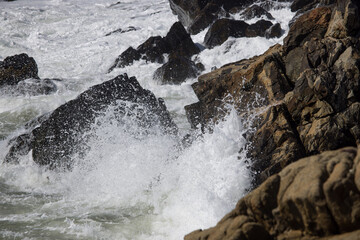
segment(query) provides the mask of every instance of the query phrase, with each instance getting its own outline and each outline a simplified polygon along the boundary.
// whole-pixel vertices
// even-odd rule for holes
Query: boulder
[[[4,59],[4,61],[0,62],[0,86],[9,85],[15,85],[21,81],[30,78],[39,79],[38,74],[38,70],[37,65],[34,59],[23,53],[18,55],[10,56]]]
[[[154,75],[154,79],[158,80],[163,84],[179,84],[183,83],[186,79],[190,78],[194,78],[198,76],[201,71],[193,61],[188,58],[180,56],[177,54],[173,54],[169,56],[169,61],[155,71]]]
[[[94,124],[97,117],[103,115],[108,108],[112,106],[116,115],[116,119],[121,125],[125,116],[132,117],[133,124],[139,124],[139,129],[143,128],[144,132],[154,126],[158,126],[164,133],[177,134],[177,128],[170,116],[162,99],[157,99],[152,92],[142,88],[135,77],[128,78],[127,75],[121,75],[113,79],[93,87],[79,95],[76,99],[70,101],[59,107],[43,120],[40,125],[13,140],[10,144],[10,149],[5,159],[6,162],[16,162],[19,156],[28,154],[31,150],[33,159],[38,165],[45,165],[52,169],[71,168],[73,163],[72,157],[75,153],[81,155],[87,152],[87,148],[86,141],[90,134],[86,134]]]
[[[284,168],[281,172],[270,177],[256,189],[239,201],[234,210],[225,216],[215,227],[205,230],[198,230],[185,236],[185,240],[204,239],[222,240],[231,239],[244,239],[248,240],[267,239],[317,239],[322,236],[326,239],[356,239],[358,231],[360,224],[360,189],[356,182],[359,182],[360,151],[352,147],[348,147],[333,151],[328,151],[321,154],[299,160]]]
[[[244,9],[256,1],[252,0],[202,0],[198,1],[184,0],[169,0],[171,8],[174,14],[178,16],[179,20],[188,30],[192,34],[197,34],[203,30],[216,20],[219,16],[223,14],[223,10],[227,13],[231,11],[231,9],[236,8],[240,10]]]
[[[249,20],[255,18],[259,18],[263,16],[265,16],[270,20],[274,20],[274,17],[267,11],[262,7],[258,5],[252,5],[243,11],[241,15],[245,20]]]
[[[242,37],[250,37],[265,36],[266,30],[268,30],[273,24],[269,21],[264,20],[260,20],[255,23],[250,25],[243,21],[238,20],[226,19],[219,19],[212,25],[208,31],[205,36],[204,43],[208,48],[212,48],[225,42],[229,37],[233,37],[237,38]]]
[[[116,60],[113,66],[109,70],[110,73],[114,68],[120,67],[124,67],[131,64],[135,61],[142,59],[146,60],[146,61],[162,63],[164,62],[164,54],[169,54],[176,51],[180,55],[185,57],[189,57],[200,52],[199,48],[194,44],[190,36],[186,31],[180,22],[176,22],[178,23],[173,24],[167,35],[164,37],[159,36],[151,37],[142,44],[135,49],[130,47],[121,54]]]
[[[266,29],[265,36],[265,37],[269,39],[270,38],[278,38],[282,36],[284,31],[282,29],[280,24],[278,23],[276,23],[267,30]]]

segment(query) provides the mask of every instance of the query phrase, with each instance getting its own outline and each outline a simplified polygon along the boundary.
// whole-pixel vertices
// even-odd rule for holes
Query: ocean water
[[[49,95],[21,95],[1,90],[0,104],[0,239],[182,239],[184,235],[194,230],[215,225],[226,213],[232,209],[250,186],[251,177],[245,152],[238,152],[248,144],[242,135],[249,130],[249,119],[242,119],[232,110],[225,120],[216,125],[212,133],[206,133],[199,137],[187,148],[179,147],[179,139],[188,132],[190,127],[186,119],[184,105],[198,101],[190,86],[197,79],[189,79],[181,85],[161,85],[151,77],[160,64],[139,61],[130,66],[107,73],[117,56],[130,46],[136,47],[151,36],[159,35],[164,36],[178,18],[172,14],[167,0],[86,0],[18,0],[14,2],[0,2],[0,61],[8,56],[25,52],[36,59],[40,78],[56,78],[57,92]],[[83,160],[75,158],[74,170],[67,172],[50,171],[33,163],[30,155],[23,157],[18,165],[1,163],[8,149],[8,140],[22,133],[26,122],[52,110],[75,97],[91,86],[108,80],[123,72],[136,77],[142,86],[153,91],[156,96],[164,98],[167,106],[180,130],[180,138],[160,134],[158,129],[151,129],[149,134],[141,134],[141,127],[134,125],[130,118],[120,125],[113,121],[114,113],[111,108],[93,124],[92,137],[87,144],[92,147]],[[202,51],[197,58],[204,64],[207,71],[231,62],[261,54],[274,44],[282,42],[283,38],[269,39],[258,37],[252,38],[229,39],[223,45]],[[293,15],[286,4],[281,8],[270,11],[285,31],[289,31],[287,25]],[[202,45],[206,30],[192,37],[195,43]],[[124,33],[107,34],[120,28],[124,29],[133,28],[137,30]]]

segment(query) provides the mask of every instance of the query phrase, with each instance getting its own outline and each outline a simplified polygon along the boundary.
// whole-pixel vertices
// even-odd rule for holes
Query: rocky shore
[[[290,29],[282,45],[274,45],[262,55],[228,64],[204,74],[204,66],[196,56],[205,48],[211,49],[222,44],[230,38],[251,37],[279,38],[284,34],[279,23],[272,23],[273,16],[267,11],[274,6],[274,1],[233,0],[205,0],[199,1],[169,0],[170,7],[179,19],[169,30],[166,36],[152,36],[138,46],[130,47],[120,54],[108,71],[128,66],[137,61],[153,62],[163,64],[153,73],[153,78],[163,84],[181,84],[189,78],[199,78],[192,86],[199,101],[185,107],[187,117],[192,129],[210,130],[228,114],[227,104],[231,103],[239,116],[256,115],[249,124],[254,130],[244,135],[248,143],[246,149],[253,175],[253,190],[238,202],[234,210],[229,213],[214,227],[204,230],[197,230],[185,236],[185,240],[245,239],[249,240],[268,239],[360,239],[360,138],[360,2],[356,0],[285,0],[277,2],[287,3],[296,14],[290,25]],[[122,124],[123,116],[131,116],[134,124],[139,125],[143,135],[155,127],[165,134],[178,138],[178,129],[165,105],[163,100],[141,86],[136,78],[124,74],[92,87],[53,111],[29,122],[25,133],[9,141],[9,151],[4,159],[6,163],[18,163],[19,158],[31,153],[33,161],[52,170],[71,170],[73,154],[82,155],[88,151],[87,138],[96,119],[110,107],[115,107],[117,124]],[[0,88],[31,95],[51,94],[57,91],[54,79],[39,79],[36,61],[25,54],[6,57],[0,64]],[[191,36],[208,28],[202,47],[194,43]],[[245,19],[267,18],[249,24],[242,20],[231,19],[232,14],[239,14]],[[187,135],[184,140],[192,138]]]

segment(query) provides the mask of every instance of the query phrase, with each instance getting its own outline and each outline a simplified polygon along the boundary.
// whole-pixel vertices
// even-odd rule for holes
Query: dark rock
[[[220,240],[237,239],[255,240],[260,239],[318,239],[326,236],[330,239],[357,239],[357,235],[360,224],[360,172],[359,150],[350,147],[334,151],[325,152],[319,155],[302,159],[288,166],[279,173],[270,177],[260,186],[238,202],[235,209],[226,215],[215,227],[205,230],[199,230],[185,236],[185,240],[206,239]]]
[[[142,88],[134,77],[129,78],[125,75],[121,75],[113,79],[93,87],[81,94],[75,99],[68,102],[58,108],[44,121],[37,127],[30,132],[19,137],[15,141],[6,157],[6,162],[12,162],[17,161],[17,157],[26,154],[31,150],[33,159],[36,163],[47,166],[51,169],[58,168],[71,168],[72,164],[72,155],[76,153],[81,155],[87,151],[86,141],[90,134],[83,134],[91,129],[96,117],[104,113],[109,106],[114,106],[117,119],[121,125],[123,116],[133,116],[133,123],[138,125],[145,131],[153,126],[159,126],[164,133],[176,134],[177,128],[170,116],[162,99],[158,99],[149,91]],[[130,108],[118,102],[120,100],[133,104]],[[141,107],[141,111],[136,110]]]
[[[250,25],[244,22],[245,21],[240,21],[228,19],[220,19],[215,22],[210,28],[206,34],[204,41],[205,45],[209,48],[212,48],[223,43],[230,37],[243,37],[246,35],[246,31],[249,26]]]
[[[244,20],[249,20],[256,17],[259,18],[263,16],[266,16],[268,19],[273,20],[274,18],[273,16],[262,7],[257,5],[252,5],[252,6],[246,9],[245,10],[241,15],[246,19]]]
[[[174,14],[178,16],[179,20],[188,30],[192,34],[196,34],[198,33],[207,27],[222,14],[223,8],[225,12],[228,12],[235,7],[240,10],[245,8],[252,4],[255,0],[202,0],[198,1],[180,0],[169,0],[171,8]]]
[[[122,28],[113,31],[106,34],[105,36],[109,36],[116,33],[124,33],[138,30],[138,29],[132,26],[130,26],[126,29],[120,29]]]
[[[268,29],[265,33],[265,37],[268,38],[278,38],[282,36],[283,35],[283,31],[280,24],[278,23],[275,24]]]
[[[174,54],[169,57],[169,61],[155,71],[154,76],[155,79],[159,81],[163,84],[180,84],[189,78],[194,78],[198,76],[200,71],[193,61],[185,57],[180,56],[176,54]]]
[[[273,26],[272,22],[265,20],[260,20],[255,23],[250,25],[249,26],[246,30],[245,36],[248,37],[258,37],[256,36],[264,37],[266,33],[266,31],[272,27]]]
[[[270,21],[260,20],[255,23],[250,25],[243,21],[228,19],[219,19],[212,25],[208,31],[205,36],[204,43],[208,48],[212,48],[225,42],[229,37],[233,37],[237,38],[242,37],[250,37],[265,36],[266,31],[273,25]]]
[[[34,59],[26,54],[19,54],[21,55],[16,55],[5,58],[3,62],[0,62],[0,86],[9,85],[15,85],[21,81],[30,78],[39,79],[38,74],[38,70],[37,65]]]
[[[199,49],[193,42],[190,36],[186,31],[180,22],[176,22],[178,23],[173,24],[167,35],[164,37],[157,36],[151,37],[146,41],[135,49],[131,47],[122,53],[116,60],[114,64],[109,70],[109,72],[118,67],[124,67],[131,64],[135,61],[142,59],[146,60],[146,61],[162,63],[164,62],[164,58],[163,54],[169,54],[176,51],[180,55],[185,57],[189,57],[195,54],[199,53]]]

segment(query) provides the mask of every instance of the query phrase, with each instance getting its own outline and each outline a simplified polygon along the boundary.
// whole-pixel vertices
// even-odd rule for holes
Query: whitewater
[[[91,86],[107,81],[120,74],[126,73],[130,76],[135,76],[143,87],[152,91],[158,97],[164,98],[166,105],[180,130],[180,138],[191,131],[185,115],[184,106],[198,101],[190,85],[197,79],[189,79],[181,85],[162,85],[153,79],[153,73],[161,64],[139,61],[130,66],[106,73],[119,54],[131,46],[136,47],[152,36],[165,36],[177,17],[172,13],[167,0],[86,0],[19,0],[12,2],[0,2],[0,61],[8,56],[25,53],[34,58],[38,65],[40,78],[56,78],[57,92],[50,95],[21,95],[0,90],[0,239],[182,239],[184,235],[194,230],[213,226],[229,211],[251,186],[251,175],[245,151],[238,151],[248,144],[242,136],[250,129],[249,119],[241,119],[234,110],[209,133],[200,134],[189,147],[179,147],[179,140],[173,137],[157,133],[156,129],[148,135],[136,136],[129,134],[129,130],[138,127],[129,119],[121,125],[115,123],[111,108],[95,122],[92,131],[93,137],[89,142],[91,149],[82,160],[77,160],[71,172],[51,171],[34,163],[30,154],[22,158],[18,165],[2,163],[7,152],[9,139],[24,132],[26,122],[51,111],[80,94]],[[269,39],[258,37],[250,38],[228,39],[223,45],[202,51],[197,57],[205,65],[205,72],[228,63],[261,54],[274,44],[282,42],[283,38]],[[289,22],[293,16],[287,4],[280,4],[270,12],[287,32]],[[206,31],[191,37],[201,47]],[[119,29],[133,29],[127,32],[107,34]],[[241,15],[232,15],[236,19],[240,19]],[[251,19],[251,23],[260,19]]]

